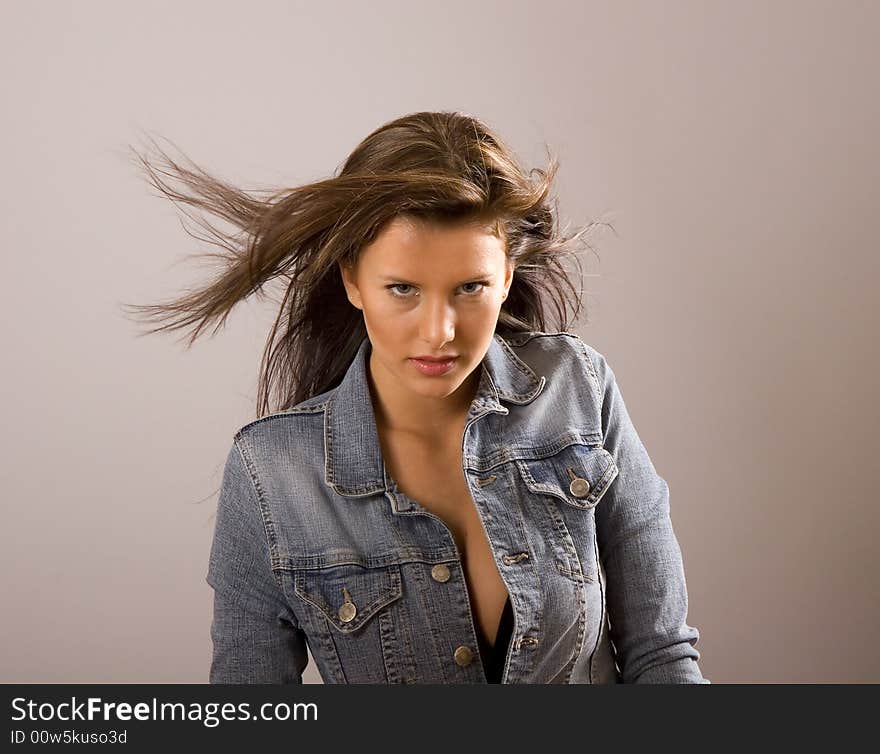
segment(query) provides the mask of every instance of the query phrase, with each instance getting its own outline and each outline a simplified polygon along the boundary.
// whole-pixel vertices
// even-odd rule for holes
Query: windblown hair
[[[512,282],[495,329],[502,336],[524,331],[567,330],[580,311],[583,286],[577,292],[562,261],[571,256],[583,274],[575,247],[598,222],[593,222],[568,237],[558,230],[556,205],[547,198],[559,164],[552,155],[547,171],[535,168],[526,175],[502,139],[476,118],[459,112],[416,112],[384,124],[363,139],[347,159],[338,176],[279,191],[241,190],[207,174],[190,160],[193,170],[177,163],[156,145],[164,161],[158,168],[132,148],[150,183],[173,201],[205,210],[232,223],[239,232],[223,233],[209,223],[201,223],[217,241],[189,234],[223,249],[221,253],[203,255],[223,260],[226,269],[203,287],[166,303],[121,306],[146,322],[167,321],[141,334],[192,327],[187,349],[212,321],[215,334],[236,304],[252,294],[265,298],[265,284],[278,277],[287,286],[264,352],[258,381],[257,418],[291,407],[340,383],[366,333],[362,312],[348,301],[337,262],[354,265],[360,253],[396,215],[439,223],[480,222],[502,239],[509,259],[516,264]],[[191,192],[180,193],[162,179],[162,175],[180,180]],[[547,309],[552,306],[556,316],[552,326],[547,320]]]

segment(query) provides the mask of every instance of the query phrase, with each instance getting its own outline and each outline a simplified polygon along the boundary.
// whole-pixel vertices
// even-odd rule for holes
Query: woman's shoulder
[[[586,369],[591,376],[596,376],[605,361],[604,354],[576,333],[567,331],[539,331],[529,330],[499,336],[514,352],[520,358],[527,363],[534,363],[545,368],[561,367],[566,362],[574,362]]]
[[[255,449],[261,447],[266,449],[291,444],[307,444],[310,438],[323,438],[324,426],[324,413],[331,390],[304,401],[291,407],[275,411],[241,425],[234,431],[234,443],[243,444]]]
[[[548,350],[565,351],[575,350],[588,353],[591,357],[602,356],[593,346],[577,333],[566,331],[545,331],[530,330],[499,334],[497,336],[514,348],[519,348],[529,345]]]
[[[503,339],[513,355],[535,374],[546,376],[551,385],[548,394],[555,399],[563,399],[574,391],[585,398],[588,390],[600,405],[603,401],[607,388],[609,368],[604,353],[576,333],[567,331],[524,331],[509,335],[504,335]]]

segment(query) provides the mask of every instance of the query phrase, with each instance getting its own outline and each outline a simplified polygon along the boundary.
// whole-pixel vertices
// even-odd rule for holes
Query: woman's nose
[[[425,341],[432,344],[436,347],[454,339],[455,330],[456,312],[454,306],[443,300],[435,300],[425,302],[420,322],[421,336]]]

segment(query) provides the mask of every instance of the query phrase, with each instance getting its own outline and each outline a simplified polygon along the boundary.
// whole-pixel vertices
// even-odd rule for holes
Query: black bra
[[[478,630],[478,639],[488,684],[500,684],[502,678],[506,656],[513,629],[513,614],[511,601],[508,595],[499,623],[494,646],[490,648],[482,635]]]

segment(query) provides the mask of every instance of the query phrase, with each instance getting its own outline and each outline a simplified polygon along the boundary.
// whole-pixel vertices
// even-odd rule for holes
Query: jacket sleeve
[[[607,578],[606,593],[610,633],[623,683],[709,684],[698,665],[700,654],[695,646],[699,638],[699,631],[686,623],[688,602],[682,555],[671,523],[668,485],[657,472],[629,416],[613,371],[601,353],[587,346],[600,392],[603,445],[614,458],[619,473],[595,509],[598,547]]]
[[[308,662],[305,636],[285,598],[271,564],[269,540],[260,501],[255,484],[236,438],[227,457],[218,505],[214,535],[206,581],[214,590],[212,630],[213,656],[210,671],[210,684],[302,684],[302,673]]]

